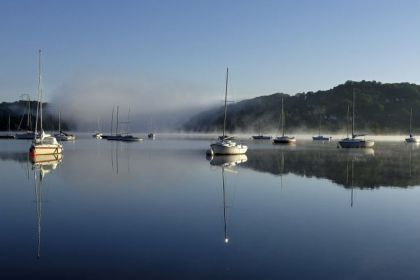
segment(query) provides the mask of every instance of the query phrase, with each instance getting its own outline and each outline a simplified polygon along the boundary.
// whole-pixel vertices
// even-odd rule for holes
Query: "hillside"
[[[364,81],[358,82],[348,81],[329,90],[290,95],[279,93],[241,101],[228,106],[227,130],[231,132],[270,131],[278,130],[280,125],[281,97],[284,96],[286,121],[286,130],[290,132],[314,131],[318,130],[320,115],[322,116],[322,130],[330,132],[344,132],[346,128],[346,117],[348,104],[351,110],[353,88],[356,92],[356,129],[359,133],[364,132],[379,134],[384,133],[407,133],[409,124],[410,108],[413,107],[413,130],[417,131],[416,126],[420,128],[420,85],[405,83],[382,83],[374,81]],[[199,113],[184,124],[183,128],[188,131],[203,132],[220,131],[223,124],[223,107]]]
[[[28,123],[28,101],[22,101],[10,102],[4,102],[0,103],[0,130],[3,131],[8,130],[8,119],[10,115],[11,131],[25,130],[30,130],[34,128],[35,124],[36,106],[37,102],[34,101],[30,102],[31,116],[29,119],[29,126]],[[52,131],[58,129],[58,116],[54,113],[55,114],[50,113],[49,107],[50,107],[48,103],[43,103],[43,107],[44,111],[43,126],[44,130]],[[73,128],[74,125],[69,125],[69,123],[64,120],[61,121],[61,126],[63,130],[68,130],[69,128]]]

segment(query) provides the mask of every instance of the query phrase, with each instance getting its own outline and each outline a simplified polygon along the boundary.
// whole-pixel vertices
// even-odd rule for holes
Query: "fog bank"
[[[109,130],[111,120],[112,108],[119,106],[119,118],[121,122],[126,122],[128,118],[128,113],[130,109],[130,131],[146,131],[151,129],[162,131],[173,131],[179,128],[181,124],[193,115],[212,106],[220,103],[221,89],[191,83],[183,81],[157,77],[145,74],[135,76],[127,76],[109,75],[98,77],[87,75],[73,77],[51,92],[51,101],[53,110],[60,111],[63,118],[76,122],[78,130],[89,130],[96,129],[98,118],[104,130]]]

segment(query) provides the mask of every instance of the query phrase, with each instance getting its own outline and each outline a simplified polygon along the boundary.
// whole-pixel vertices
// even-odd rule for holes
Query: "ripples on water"
[[[420,273],[417,262],[420,256],[420,178],[420,149],[400,142],[378,142],[373,150],[344,150],[336,148],[336,143],[299,142],[296,146],[274,146],[267,142],[249,142],[250,149],[246,156],[205,158],[205,152],[211,141],[207,139],[161,139],[139,143],[119,143],[87,138],[66,144],[63,158],[46,158],[41,162],[32,163],[26,154],[30,142],[2,140],[0,144],[0,172],[2,181],[0,191],[1,254],[0,258],[2,279],[266,279],[419,279]]]

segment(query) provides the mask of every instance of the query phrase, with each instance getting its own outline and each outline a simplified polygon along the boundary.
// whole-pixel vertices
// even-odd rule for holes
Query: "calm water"
[[[171,138],[139,143],[119,143],[87,138],[65,144],[64,158],[48,163],[34,165],[26,158],[29,142],[0,140],[0,228],[0,279],[331,279],[419,279],[420,275],[420,164],[420,149],[398,142],[378,143],[374,150],[338,150],[335,143],[319,144],[300,141],[296,147],[277,147],[268,142],[251,143],[247,157],[219,157],[209,161],[204,154],[211,140]]]

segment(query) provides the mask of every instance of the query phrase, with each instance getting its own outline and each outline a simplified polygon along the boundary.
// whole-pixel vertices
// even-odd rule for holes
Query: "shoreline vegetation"
[[[277,93],[245,100],[233,104],[229,104],[228,108],[229,116],[227,124],[228,131],[237,133],[252,131],[266,133],[279,130],[278,126],[281,110],[281,100],[284,96],[287,128],[285,130],[289,133],[318,131],[320,116],[322,125],[321,132],[332,133],[345,133],[346,127],[346,118],[347,106],[352,104],[352,94],[354,89],[356,93],[357,107],[356,105],[357,115],[356,122],[358,131],[370,134],[407,134],[409,129],[410,108],[413,108],[413,134],[417,133],[416,124],[420,125],[420,86],[412,83],[382,83],[374,81],[348,81],[331,89],[313,92],[299,93],[292,95]],[[223,122],[223,111],[222,106],[200,113],[184,124],[183,130],[193,132],[210,132],[219,130]]]
[[[21,100],[13,102],[4,102],[0,103],[0,131],[9,131],[9,115],[10,117],[10,131],[33,131],[35,124],[37,101],[30,101],[30,106],[28,106],[28,101],[24,100]],[[45,130],[49,131],[58,130],[59,122],[58,117],[58,113],[53,112],[50,110],[51,106],[49,103],[43,103],[44,112],[43,121],[43,126]],[[68,121],[61,120],[61,129],[65,130],[69,130],[74,125],[70,125]],[[28,119],[28,108],[30,108],[30,115]]]
[[[355,88],[357,104],[357,131],[374,135],[407,135],[409,129],[410,109],[413,109],[413,134],[420,133],[417,128],[420,124],[420,85],[409,83],[382,83],[374,81],[348,81],[331,89],[312,92],[299,93],[292,95],[281,93],[266,95],[244,100],[228,105],[228,118],[226,126],[228,134],[246,134],[261,133],[274,135],[278,133],[281,107],[281,98],[284,97],[287,124],[286,132],[296,134],[312,134],[318,132],[320,118],[321,120],[321,132],[331,134],[346,134],[346,116],[347,106],[352,104],[352,93]],[[223,107],[221,103],[219,107],[207,110],[194,115],[180,125],[163,129],[162,132],[213,133],[221,130],[223,123]],[[12,102],[0,102],[0,131],[8,131],[9,114],[12,131],[28,130],[27,110],[29,101],[23,100]],[[58,113],[51,109],[51,103],[44,103],[45,112],[44,123],[45,130],[58,130]],[[77,123],[62,118],[61,125],[63,130],[78,131]],[[30,105],[32,115],[29,121],[34,125],[35,119],[36,101],[31,101]]]

